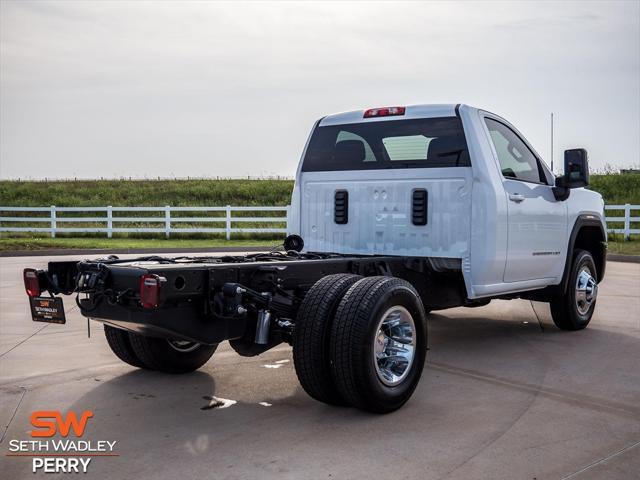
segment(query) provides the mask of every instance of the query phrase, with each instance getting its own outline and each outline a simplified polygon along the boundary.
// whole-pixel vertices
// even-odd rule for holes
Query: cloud
[[[245,175],[259,172],[292,175],[310,127],[318,117],[332,112],[385,104],[463,102],[493,110],[514,122],[543,155],[548,156],[548,114],[556,111],[556,160],[564,147],[587,146],[593,165],[637,163],[640,146],[640,6],[637,2],[578,3],[526,2],[427,2],[330,2],[326,3],[278,2],[27,2],[3,1],[0,14],[0,177],[159,175]]]

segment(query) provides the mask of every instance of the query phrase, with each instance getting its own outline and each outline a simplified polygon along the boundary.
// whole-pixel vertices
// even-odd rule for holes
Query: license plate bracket
[[[36,297],[34,298],[29,298],[32,318],[33,321],[40,322],[60,324],[66,324],[66,319],[62,297]]]

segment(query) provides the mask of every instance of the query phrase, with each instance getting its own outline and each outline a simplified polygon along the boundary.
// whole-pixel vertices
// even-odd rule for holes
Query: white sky
[[[377,106],[425,103],[466,103],[496,112],[516,125],[549,164],[549,112],[555,112],[555,171],[560,169],[565,148],[584,147],[589,150],[592,169],[640,164],[640,2],[482,2],[230,3],[150,1],[0,1],[0,178],[107,177],[293,175],[313,121],[328,113]]]

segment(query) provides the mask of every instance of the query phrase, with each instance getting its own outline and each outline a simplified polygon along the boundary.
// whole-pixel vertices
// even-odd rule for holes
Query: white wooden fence
[[[632,211],[636,211],[640,210],[640,205],[634,205],[627,204],[623,205],[605,205],[605,212],[610,211],[617,211],[616,213],[623,211],[623,216],[606,216],[607,223],[622,222],[623,224],[623,228],[612,228],[608,226],[608,232],[610,233],[623,234],[625,239],[628,240],[631,234],[640,234],[640,229],[636,228],[631,228],[631,223],[640,222],[640,212],[637,212],[637,216],[632,216]]]
[[[172,233],[225,233],[228,240],[233,233],[286,233],[286,228],[256,227],[238,227],[233,225],[245,223],[265,223],[288,224],[289,206],[277,207],[270,206],[244,207],[225,206],[221,207],[115,207],[111,206],[101,207],[0,207],[0,232],[37,232],[50,233],[51,237],[55,237],[57,233],[106,233],[109,239],[115,233],[164,233],[168,239]],[[39,216],[3,216],[14,212],[37,212]],[[256,212],[263,215],[258,217],[238,216],[238,212]],[[124,223],[147,224],[156,225],[143,227],[117,226]],[[146,212],[151,216],[122,216],[128,212]],[[207,216],[193,216],[171,215],[180,212],[200,213]],[[60,225],[76,223],[100,225],[91,227],[83,226],[77,227]],[[213,224],[213,227],[193,226],[181,227],[176,225],[185,224]],[[281,216],[264,216],[267,212],[282,212]],[[91,213],[91,216],[78,216],[79,212]],[[15,226],[23,223],[30,223],[25,227]]]
[[[225,233],[228,240],[233,233],[286,233],[286,228],[256,227],[249,228],[233,226],[244,223],[267,223],[288,224],[290,206],[274,207],[235,207],[231,206],[219,207],[115,207],[111,206],[101,207],[0,207],[0,215],[5,215],[11,212],[29,213],[34,212],[40,216],[0,216],[0,227],[0,232],[35,232],[50,233],[51,237],[55,237],[57,233],[106,233],[110,239],[114,233],[165,233],[167,238],[173,233]],[[605,217],[609,223],[622,223],[624,228],[608,228],[609,233],[623,234],[625,239],[629,239],[631,234],[640,234],[640,228],[631,228],[631,223],[640,222],[640,212],[636,216],[632,216],[632,211],[639,211],[640,205],[605,205],[605,211],[614,211],[618,215]],[[267,212],[281,212],[282,216],[260,216],[254,217],[238,216],[236,212],[256,212],[263,214]],[[149,223],[159,225],[154,227],[118,227],[123,223]],[[156,213],[156,216],[122,216],[118,214],[127,212],[143,212]],[[85,223],[102,224],[96,227],[70,227],[59,225]],[[197,224],[204,223],[218,225],[213,227],[175,226],[182,223]],[[193,216],[171,215],[180,212],[204,213],[210,216]],[[76,216],[83,212],[89,212],[93,216]],[[28,227],[18,227],[14,225],[29,223]],[[33,224],[47,224],[34,227]],[[68,212],[74,216],[63,215]],[[215,211],[219,215],[211,216]]]

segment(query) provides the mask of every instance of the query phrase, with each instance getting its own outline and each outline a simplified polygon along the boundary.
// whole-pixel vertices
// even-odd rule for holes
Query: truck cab
[[[592,250],[600,279],[604,273],[604,204],[600,194],[585,189],[584,178],[568,187],[563,187],[541,157],[514,126],[498,115],[462,104],[377,108],[330,115],[319,120],[311,133],[298,168],[293,196],[290,230],[304,238],[308,249],[314,251],[369,255],[395,255],[427,257],[441,265],[460,267],[469,300],[533,290],[561,284],[577,238]]]

